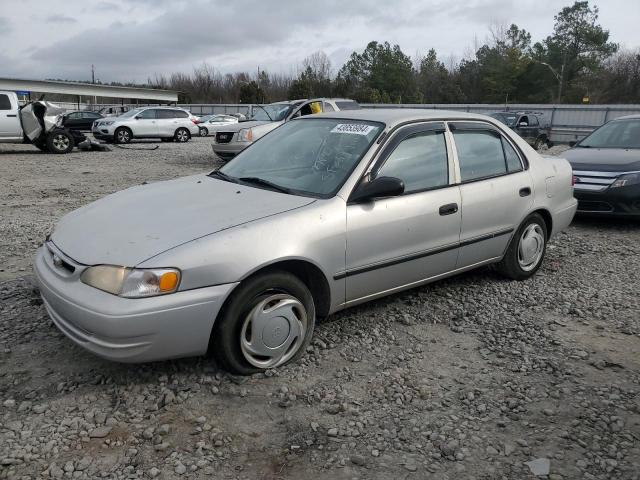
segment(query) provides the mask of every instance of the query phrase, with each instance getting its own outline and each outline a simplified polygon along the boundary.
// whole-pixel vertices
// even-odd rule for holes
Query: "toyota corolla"
[[[292,120],[260,139],[216,172],[128,188],[65,215],[35,256],[35,269],[46,308],[56,326],[76,343],[105,358],[128,362],[139,362],[212,353],[218,363],[230,371],[245,374],[277,367],[300,357],[311,339],[316,319],[356,304],[489,264],[511,279],[524,280],[540,269],[549,239],[570,224],[576,210],[570,165],[561,158],[542,158],[523,140],[498,121],[482,115],[440,111],[392,109],[327,113]]]

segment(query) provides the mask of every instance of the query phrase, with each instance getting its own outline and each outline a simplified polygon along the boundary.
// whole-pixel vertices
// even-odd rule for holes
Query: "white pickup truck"
[[[16,93],[8,91],[0,91],[0,143],[30,143],[43,151],[59,154],[68,153],[73,149],[75,145],[86,138],[81,133],[66,129],[60,125],[61,117],[65,110],[51,103],[44,101],[37,101],[29,103],[23,107],[20,107]]]

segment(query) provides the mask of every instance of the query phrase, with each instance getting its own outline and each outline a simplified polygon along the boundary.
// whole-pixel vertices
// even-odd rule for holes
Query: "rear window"
[[[336,101],[336,106],[341,110],[356,110],[361,109],[360,105],[357,102],[353,101]]]
[[[10,100],[9,99],[8,95],[2,94],[0,94],[0,110],[10,110],[12,109]]]

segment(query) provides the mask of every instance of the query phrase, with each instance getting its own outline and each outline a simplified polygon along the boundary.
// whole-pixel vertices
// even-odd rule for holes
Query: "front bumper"
[[[640,218],[640,185],[632,185],[614,188],[607,188],[601,191],[587,191],[578,189],[574,189],[574,195],[578,200],[578,214],[593,216],[604,216],[621,217]]]
[[[106,126],[102,125],[97,127],[94,124],[91,129],[91,133],[96,139],[107,140],[112,140],[114,137],[114,132],[115,130],[112,125]]]
[[[34,268],[44,303],[48,313],[56,326],[75,343],[99,356],[110,360],[131,363],[201,355],[206,353],[213,324],[225,299],[236,284],[229,284],[202,288],[161,296],[139,299],[125,299],[99,290],[82,283],[79,277],[86,266],[77,264],[54,246],[55,252],[64,262],[64,267],[54,266],[52,253],[44,246],[37,250],[34,262]]]
[[[243,150],[251,144],[251,142],[231,142],[226,144],[222,144],[216,143],[212,144],[212,149],[214,153],[224,160],[229,160],[233,158]]]

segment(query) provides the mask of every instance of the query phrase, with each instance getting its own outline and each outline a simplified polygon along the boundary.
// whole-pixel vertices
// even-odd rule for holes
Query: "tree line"
[[[180,103],[264,103],[287,99],[318,97],[348,97],[363,103],[550,103],[640,103],[640,49],[624,50],[610,40],[610,33],[598,22],[598,8],[587,1],[577,1],[571,6],[562,8],[556,15],[552,33],[542,40],[533,42],[530,33],[516,25],[491,27],[487,39],[459,61],[454,58],[444,60],[432,49],[411,59],[398,45],[373,41],[361,52],[353,52],[347,62],[335,72],[326,54],[320,51],[308,56],[298,68],[296,76],[262,71],[252,74],[245,72],[222,74],[206,63],[194,69],[192,74],[176,73],[149,78],[147,86],[178,91]]]

